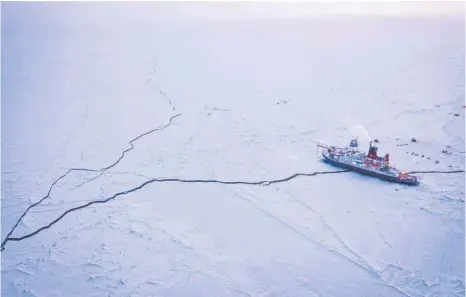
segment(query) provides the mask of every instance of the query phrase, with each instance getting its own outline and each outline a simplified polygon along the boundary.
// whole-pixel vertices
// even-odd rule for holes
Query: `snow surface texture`
[[[101,15],[103,4],[31,4],[9,3],[2,6],[2,296],[356,296],[464,296],[464,173],[444,174],[419,174],[424,179],[419,187],[405,187],[349,172],[327,173],[341,170],[322,163],[316,154],[317,141],[345,145],[351,136],[359,136],[364,149],[370,139],[378,138],[380,153],[389,152],[393,164],[406,171],[464,171],[464,19],[337,18],[305,20],[172,20],[112,14],[112,9]]]

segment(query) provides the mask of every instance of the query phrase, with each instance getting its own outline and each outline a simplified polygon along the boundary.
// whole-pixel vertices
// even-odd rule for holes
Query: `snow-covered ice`
[[[1,238],[5,248],[2,252],[2,296],[336,296],[404,296],[417,297],[464,296],[465,268],[464,174],[419,174],[423,179],[419,187],[400,186],[349,172],[298,177],[278,183],[267,183],[297,174],[340,170],[321,162],[315,151],[317,141],[344,145],[351,136],[359,136],[364,149],[370,139],[379,139],[379,152],[389,152],[393,164],[406,171],[464,170],[465,157],[464,60],[464,15],[432,18],[340,16],[336,17],[300,19],[169,17],[184,4],[150,3],[3,3],[2,10],[2,157]],[[26,209],[41,200],[16,224]],[[69,210],[88,204],[84,207],[60,217]],[[112,197],[107,203],[92,203]]]

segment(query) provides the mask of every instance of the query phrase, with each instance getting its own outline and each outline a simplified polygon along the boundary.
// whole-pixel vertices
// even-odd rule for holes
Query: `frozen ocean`
[[[463,12],[436,16],[364,15],[343,14],[308,17],[218,17],[205,15],[207,4],[129,3],[1,3],[2,139],[1,190],[1,297],[155,296],[322,297],[464,297],[465,276],[465,33]],[[357,137],[366,152],[370,140],[378,139],[379,153],[390,153],[392,165],[406,171],[422,171],[420,186],[404,186],[341,170],[323,162],[317,152],[317,142],[345,146],[351,137]]]

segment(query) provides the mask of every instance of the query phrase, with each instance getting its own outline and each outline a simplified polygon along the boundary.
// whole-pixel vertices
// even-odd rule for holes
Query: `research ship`
[[[419,185],[419,178],[415,176],[407,174],[402,171],[390,166],[389,153],[382,157],[377,156],[378,148],[370,142],[369,146],[369,150],[367,154],[359,149],[359,146],[357,138],[351,140],[349,146],[341,148],[333,146],[329,146],[318,144],[318,147],[323,148],[322,154],[324,161],[330,164],[366,175],[378,178],[387,181],[409,185]]]

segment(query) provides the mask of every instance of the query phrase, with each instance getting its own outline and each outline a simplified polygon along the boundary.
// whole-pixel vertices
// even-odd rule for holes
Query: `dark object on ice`
[[[440,107],[440,105],[435,105],[435,107]]]
[[[407,146],[409,144],[400,144],[396,146],[402,147],[400,146]]]
[[[414,152],[412,152],[411,155],[414,155]]]
[[[459,113],[455,113],[454,116],[460,116],[460,114]]]
[[[422,158],[424,158],[424,155],[421,155]]]
[[[429,157],[426,158],[429,160],[431,160],[431,158]]]
[[[449,145],[447,145],[447,148],[451,148],[451,146]]]
[[[412,137],[411,142],[417,142],[417,141],[414,137],[413,139]]]
[[[440,162],[437,160],[436,159],[434,163],[437,164]]]
[[[377,156],[378,148],[372,145],[371,141],[367,155],[356,147],[352,146],[353,142],[352,140],[350,145],[343,148],[339,148],[332,146],[318,145],[318,147],[324,148],[322,154],[324,161],[330,164],[357,172],[366,175],[392,182],[410,185],[416,185],[420,183],[417,176],[409,175],[389,165],[389,153],[382,157]]]
[[[376,143],[379,143],[379,140],[378,139],[374,139],[375,144]]]
[[[415,156],[419,156],[416,152],[415,155]]]
[[[396,141],[400,140],[398,139],[400,138],[396,138]]]
[[[451,168],[453,166],[451,165],[447,166]]]

